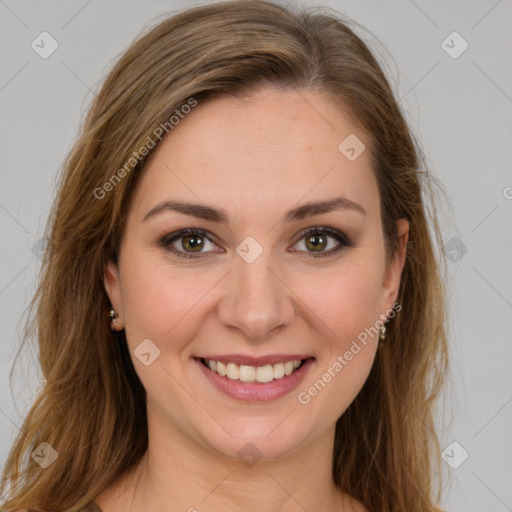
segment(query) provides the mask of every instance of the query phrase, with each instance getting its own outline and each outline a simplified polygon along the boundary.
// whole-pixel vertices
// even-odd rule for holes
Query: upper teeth
[[[275,379],[280,379],[290,374],[301,365],[301,360],[294,360],[276,364],[257,367],[244,365],[238,365],[234,363],[226,363],[205,359],[206,365],[213,371],[232,380],[239,380],[243,382],[258,382],[265,383],[270,382]]]

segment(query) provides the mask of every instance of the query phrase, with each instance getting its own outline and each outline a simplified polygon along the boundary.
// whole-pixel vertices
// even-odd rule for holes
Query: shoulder
[[[353,512],[372,512],[367,508],[360,502],[356,500],[354,503],[353,508]]]
[[[345,495],[343,502],[343,510],[349,512],[372,512],[364,506],[361,502],[354,497],[349,495]]]

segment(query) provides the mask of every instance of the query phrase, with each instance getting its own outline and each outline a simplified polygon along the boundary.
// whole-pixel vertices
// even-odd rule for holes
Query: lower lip
[[[316,361],[312,358],[308,358],[304,362],[301,367],[294,371],[289,375],[282,378],[267,383],[251,382],[242,382],[238,380],[233,380],[214,372],[204,365],[200,359],[195,359],[195,362],[206,377],[217,389],[233,399],[250,402],[266,402],[275,400],[289,393],[299,386],[306,374]]]

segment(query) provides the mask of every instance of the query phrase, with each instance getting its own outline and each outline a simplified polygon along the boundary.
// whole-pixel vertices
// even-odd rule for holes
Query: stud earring
[[[122,327],[119,319],[117,314],[116,313],[112,308],[109,314],[109,315],[109,316],[111,320],[111,324],[110,327],[113,332],[122,330]]]
[[[386,329],[384,325],[381,325],[379,335],[379,340],[384,340],[386,336]]]

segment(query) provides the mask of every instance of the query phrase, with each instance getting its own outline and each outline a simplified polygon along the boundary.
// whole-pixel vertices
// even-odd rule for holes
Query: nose
[[[218,306],[218,318],[221,324],[229,328],[242,331],[248,340],[257,341],[268,340],[272,333],[290,324],[295,315],[295,310],[292,291],[286,286],[285,280],[280,273],[272,268],[271,256],[264,251],[254,262],[248,263],[238,256],[235,260],[234,267],[223,280],[224,292]]]

